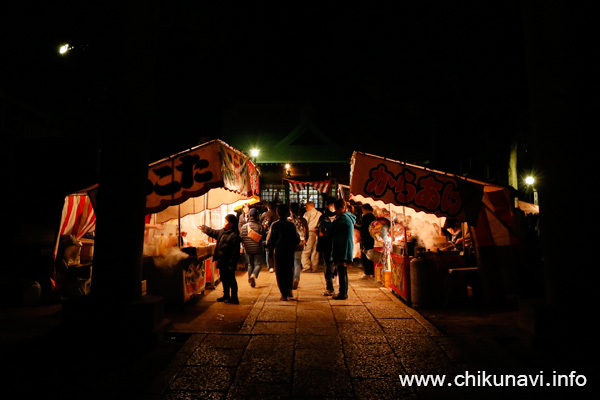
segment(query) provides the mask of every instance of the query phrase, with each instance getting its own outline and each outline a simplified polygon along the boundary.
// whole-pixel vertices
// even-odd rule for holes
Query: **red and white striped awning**
[[[293,192],[297,192],[303,190],[308,186],[312,186],[316,190],[322,193],[327,193],[329,190],[331,180],[315,181],[311,182],[305,181],[298,181],[288,180],[290,188]]]
[[[80,193],[67,196],[64,203],[59,230],[59,234],[55,245],[54,254],[56,258],[60,237],[63,235],[73,235],[78,241],[88,232],[95,229],[96,217],[91,200],[87,192]]]
[[[73,235],[76,239],[80,239],[86,233],[95,227],[96,217],[92,204],[88,195],[86,194],[79,195],[67,196],[65,199],[65,205],[63,209],[62,221],[60,229],[59,235]]]

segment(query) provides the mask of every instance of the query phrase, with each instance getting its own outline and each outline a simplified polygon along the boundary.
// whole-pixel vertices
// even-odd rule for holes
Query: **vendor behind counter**
[[[458,250],[462,252],[466,249],[472,249],[472,240],[471,236],[470,231],[466,223],[462,223],[455,219],[447,219],[445,223],[443,228],[447,238],[448,242],[444,249],[445,250]]]

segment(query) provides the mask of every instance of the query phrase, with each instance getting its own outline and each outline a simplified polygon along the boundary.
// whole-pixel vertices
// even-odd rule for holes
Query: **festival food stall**
[[[142,285],[147,294],[164,297],[166,303],[181,304],[204,291],[206,285],[215,287],[219,280],[218,271],[212,262],[212,256],[215,244],[213,240],[207,237],[198,227],[205,224],[217,230],[224,226],[224,217],[244,203],[258,202],[258,170],[247,155],[219,140],[214,140],[148,165],[148,191],[146,199],[146,226],[144,234]],[[85,236],[93,238],[96,217],[93,210],[98,184],[80,192],[67,196],[64,204],[59,238],[68,235],[80,240]],[[88,253],[93,261],[93,239]],[[55,256],[58,252],[58,241]]]
[[[513,203],[508,188],[373,155],[354,151],[351,162],[350,188],[349,199],[358,203],[368,203],[378,210],[379,215],[372,228],[372,234],[377,242],[379,272],[382,276],[389,275],[389,288],[406,301],[411,303],[411,286],[414,287],[415,279],[411,283],[411,263],[417,264],[417,259],[426,259],[431,267],[426,285],[434,303],[439,303],[449,290],[452,271],[477,270],[485,300],[490,302],[498,300],[511,290],[510,284],[514,271],[510,271],[512,248],[520,242],[514,227]],[[459,221],[465,234],[471,234],[474,264],[466,265],[467,255],[449,245],[443,227],[448,219]]]

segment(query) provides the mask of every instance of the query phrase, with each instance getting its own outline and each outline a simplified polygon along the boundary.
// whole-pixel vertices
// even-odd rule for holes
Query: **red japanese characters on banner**
[[[462,209],[462,198],[457,190],[456,183],[451,181],[443,182],[437,180],[435,176],[429,175],[422,177],[416,182],[416,175],[406,168],[397,176],[388,170],[384,164],[380,164],[377,168],[370,171],[370,178],[367,182],[365,189],[365,193],[372,197],[383,197],[388,190],[393,191],[395,198],[395,203],[406,205],[414,205],[428,211],[435,211],[439,210],[453,216],[458,215]]]
[[[146,202],[147,213],[157,213],[173,205],[179,205],[189,199],[200,196],[212,189],[221,188],[244,196],[251,197],[253,192],[251,178],[249,171],[250,165],[248,157],[241,152],[218,140],[215,140],[181,153],[159,162],[150,165],[148,175],[148,188]]]
[[[415,166],[358,153],[354,154],[353,160],[354,164],[352,169],[351,192],[382,201],[387,204],[411,207],[416,210],[428,212],[439,216],[452,217],[475,224],[480,209],[483,190],[481,186],[461,178]]]

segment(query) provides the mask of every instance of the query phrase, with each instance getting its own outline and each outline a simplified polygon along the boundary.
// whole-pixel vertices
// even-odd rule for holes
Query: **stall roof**
[[[490,184],[480,181],[411,164],[361,152],[354,152],[351,162],[350,194],[355,201],[378,203],[377,206],[388,205],[409,207],[416,210],[435,214],[440,217],[447,217],[454,218],[474,224],[478,215],[484,192],[504,190],[502,186]]]
[[[516,233],[513,228],[513,205],[509,188],[390,159],[360,152],[354,152],[351,162],[350,198],[356,202],[367,203],[380,207],[400,207],[407,207],[419,212],[431,213],[439,217],[454,218],[477,228],[478,245],[483,246],[514,244],[518,241]]]
[[[147,213],[157,213],[173,205],[179,205],[189,199],[201,196],[214,188],[222,188],[246,198],[252,198],[254,194],[258,194],[258,170],[247,155],[222,141],[216,139],[149,165],[148,173],[149,187],[146,204]]]
[[[148,170],[148,192],[146,200],[146,214],[161,213],[163,220],[198,212],[225,204],[237,204],[241,202],[252,202],[257,200],[259,171],[251,160],[242,152],[220,140],[216,139],[184,151],[150,164]],[[94,213],[96,194],[100,185],[96,184],[66,197],[61,220],[60,234],[72,234],[78,238],[94,228],[95,222]],[[85,210],[85,223],[81,222],[82,214]],[[175,212],[172,206],[177,206]]]

